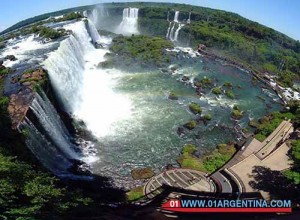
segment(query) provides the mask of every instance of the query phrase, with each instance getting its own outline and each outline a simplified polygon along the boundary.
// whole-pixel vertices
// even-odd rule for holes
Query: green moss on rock
[[[175,92],[171,92],[168,97],[169,99],[174,100],[178,100],[179,99],[177,94]]]
[[[196,152],[197,148],[195,145],[191,144],[187,144],[183,147],[182,152],[182,153],[180,156],[177,161],[180,165],[180,167],[188,169],[192,169],[201,171],[205,171],[202,161],[200,159],[193,155]]]
[[[190,111],[194,113],[195,114],[201,114],[202,110],[199,104],[198,104],[194,102],[193,102],[189,104],[189,107]]]
[[[214,95],[218,95],[222,94],[222,91],[220,87],[216,87],[212,89],[212,93],[216,94]]]
[[[139,199],[144,196],[144,190],[143,192],[144,186],[138,186],[140,187],[136,187],[127,192],[126,195],[128,201],[134,201]]]
[[[235,98],[235,96],[232,90],[227,90],[225,93],[225,94],[228,98],[233,99]]]
[[[194,129],[197,125],[196,121],[192,120],[187,123],[183,125],[185,126],[184,127],[190,130]]]
[[[212,118],[212,116],[209,112],[208,114],[205,114],[203,118],[208,121],[209,120],[213,119]]]

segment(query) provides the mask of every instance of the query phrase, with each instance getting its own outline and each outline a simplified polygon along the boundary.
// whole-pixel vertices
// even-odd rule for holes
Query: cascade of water
[[[99,18],[99,14],[97,9],[93,9],[91,12],[91,16],[89,16],[92,21],[97,28],[98,26]],[[100,15],[101,17],[101,14]]]
[[[95,26],[93,21],[92,20],[88,18],[88,24],[89,30],[93,43],[95,43],[99,44],[101,42],[101,38]]]
[[[84,11],[82,12],[84,17],[88,17],[88,12],[86,11]]]
[[[170,31],[169,38],[172,42],[174,39],[174,32],[176,23],[174,22],[172,27]]]
[[[174,39],[172,40],[177,41],[178,41],[178,36],[180,29],[185,25],[183,24],[179,24],[179,25],[176,31],[175,30]]]
[[[62,42],[58,50],[51,54],[48,59],[44,62],[45,67],[48,71],[51,82],[58,97],[65,110],[84,121],[89,129],[96,135],[101,135],[111,131],[108,126],[124,117],[128,117],[130,113],[130,102],[123,96],[115,93],[112,89],[112,73],[107,70],[97,69],[98,63],[105,60],[104,55],[109,51],[106,49],[95,49],[90,42],[89,37],[83,21],[79,21],[71,25],[66,25],[64,28],[72,31],[72,36]],[[75,48],[68,47],[71,43]],[[111,71],[117,74],[117,70]],[[121,104],[122,109],[118,108]],[[97,98],[94,97],[97,93]]]
[[[179,11],[175,11],[174,20],[174,22],[178,23],[179,22],[178,19],[179,15]]]
[[[178,21],[179,13],[180,13],[179,11],[175,11],[174,19],[172,23],[171,21],[169,24],[168,30],[167,31],[166,38],[172,41],[178,41],[178,38],[179,32],[185,24],[182,23]],[[189,18],[190,20],[190,16],[189,14]],[[177,27],[175,26],[178,25]],[[173,22],[173,26],[172,25]]]
[[[169,22],[169,26],[167,30],[166,38],[169,39],[170,38],[170,34],[171,26],[172,22]]]
[[[82,100],[81,97],[81,91],[83,79],[84,65],[85,67],[84,55],[89,51],[94,49],[90,42],[90,38],[86,30],[84,22],[78,22],[73,24],[65,26],[66,29],[71,30],[73,34],[68,38],[61,42],[60,47],[55,51],[51,53],[49,57],[45,60],[44,65],[48,71],[49,75],[52,85],[61,105],[67,113],[73,113],[77,109],[78,109]]]
[[[20,126],[18,130],[25,132],[26,136],[26,144],[31,151],[40,161],[44,166],[52,172],[57,175],[64,175],[70,173],[66,170],[72,166],[72,164],[52,143],[47,140],[28,118],[25,119]]]
[[[191,22],[191,12],[189,12],[189,17],[187,21],[187,24],[190,24]]]
[[[121,34],[128,35],[135,34],[139,34],[138,27],[138,8],[124,8],[123,13],[123,17],[122,21],[118,27],[117,28],[115,32]]]
[[[57,112],[43,91],[40,91],[40,96],[37,92],[35,98],[32,102],[30,106],[31,109],[37,118],[38,118],[39,122],[45,130],[49,136],[51,140],[59,149],[61,151],[65,154],[67,158],[74,159],[79,159],[79,155],[74,151],[75,147],[70,140],[70,135],[65,126],[61,120]]]

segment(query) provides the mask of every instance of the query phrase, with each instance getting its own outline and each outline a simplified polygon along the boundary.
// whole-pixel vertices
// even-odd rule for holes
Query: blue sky
[[[235,12],[251,20],[253,20],[277,30],[297,40],[300,40],[300,0],[197,0],[162,0],[165,2],[170,2],[183,3],[202,6]],[[0,27],[0,31],[16,23],[21,20],[41,14],[62,9],[78,6],[107,2],[130,2],[130,0],[110,0],[112,1],[102,0],[1,0]],[[157,1],[159,0],[153,0],[149,2]]]

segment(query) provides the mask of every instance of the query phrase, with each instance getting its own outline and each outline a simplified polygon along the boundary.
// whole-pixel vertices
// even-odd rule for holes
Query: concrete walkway
[[[159,189],[163,184],[168,185],[174,187],[185,189],[197,191],[208,192],[216,192],[216,187],[213,181],[209,178],[205,177],[205,173],[199,171],[188,169],[173,169],[171,170],[167,170],[152,178],[148,181],[144,188],[144,192],[147,197],[152,198],[158,193],[161,193],[156,189]]]
[[[204,172],[188,169],[174,169],[165,171],[150,179],[144,187],[144,192],[147,197],[151,199],[157,194],[162,192],[159,191],[162,185],[167,185],[178,188],[192,190],[202,192],[242,193],[249,192],[258,192],[250,186],[251,181],[255,181],[253,175],[253,171],[257,165],[259,166],[279,171],[287,169],[291,166],[288,155],[289,147],[285,142],[293,131],[293,125],[288,121],[283,121],[269,137],[264,142],[260,142],[254,138],[249,139],[245,144],[234,156],[231,160],[216,172],[207,178]],[[268,199],[268,194],[265,192],[261,192],[264,197]]]

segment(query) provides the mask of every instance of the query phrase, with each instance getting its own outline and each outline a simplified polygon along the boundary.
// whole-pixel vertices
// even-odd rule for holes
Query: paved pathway
[[[288,121],[283,121],[269,137],[264,142],[260,142],[254,138],[248,140],[244,146],[239,150],[231,160],[216,172],[209,177],[207,177],[202,172],[189,169],[176,169],[168,170],[150,179],[143,189],[148,198],[153,198],[156,194],[160,192],[159,188],[164,184],[174,187],[202,192],[212,192],[233,193],[254,192],[254,190],[249,183],[254,180],[253,175],[253,170],[255,166],[260,166],[267,167],[273,170],[283,170],[291,167],[287,153],[289,149],[285,141],[293,131],[293,125]],[[262,192],[265,198],[267,198],[266,192]]]
[[[205,177],[205,173],[199,171],[187,169],[174,169],[168,170],[163,172],[156,176],[150,179],[146,185],[145,184],[144,192],[149,198],[153,198],[156,194],[161,192],[158,190],[163,184],[179,188],[197,191],[208,192],[216,192],[216,187],[214,183],[211,179]]]

